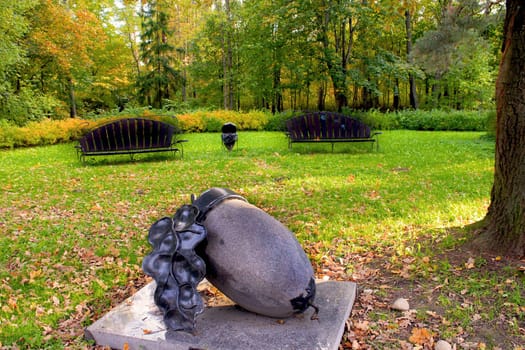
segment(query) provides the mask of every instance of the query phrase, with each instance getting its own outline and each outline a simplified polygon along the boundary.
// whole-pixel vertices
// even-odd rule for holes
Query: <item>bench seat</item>
[[[379,149],[378,136],[381,132],[372,132],[369,126],[358,120],[338,113],[330,112],[312,112],[289,119],[286,123],[289,148],[292,148],[292,143],[310,143],[323,142],[332,144],[332,152],[335,143],[350,142],[370,142],[372,146],[376,145],[376,149]]]
[[[125,119],[119,119],[100,126],[90,131],[83,136],[76,147],[79,158],[84,162],[87,156],[119,155],[124,154],[128,154],[132,159],[135,154],[163,152],[173,152],[174,154],[178,152],[183,156],[183,150],[182,143],[188,140],[176,140],[176,126],[161,121],[142,118],[127,118]]]

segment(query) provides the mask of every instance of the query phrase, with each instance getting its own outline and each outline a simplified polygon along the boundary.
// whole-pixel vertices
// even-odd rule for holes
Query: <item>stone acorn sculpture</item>
[[[315,292],[315,282],[311,265],[303,249],[293,234],[284,225],[262,210],[246,201],[243,197],[228,189],[222,188],[211,188],[192,200],[192,205],[181,207],[173,219],[165,218],[156,222],[150,230],[149,240],[155,250],[143,260],[143,270],[157,281],[157,289],[155,293],[155,302],[164,313],[165,323],[169,329],[191,331],[195,325],[195,318],[202,310],[202,301],[196,290],[196,286],[204,276],[203,270],[208,281],[242,308],[255,313],[276,318],[286,318],[305,311],[311,306],[315,311],[311,318],[316,318],[318,309],[314,304]],[[165,244],[157,236],[156,231],[163,232],[164,240],[180,239],[186,236],[186,244],[179,242],[173,254],[169,255],[165,251],[173,252],[173,245]],[[182,281],[184,287],[173,288],[165,271],[171,269],[175,282]],[[177,276],[192,276],[185,279]],[[157,267],[162,273],[156,272]]]

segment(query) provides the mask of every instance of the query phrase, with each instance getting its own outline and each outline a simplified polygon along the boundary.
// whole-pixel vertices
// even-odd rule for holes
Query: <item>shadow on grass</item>
[[[290,153],[307,154],[350,154],[348,155],[356,154],[377,153],[381,150],[377,150],[374,145],[373,149],[370,145],[358,144],[338,144],[334,145],[333,150],[330,143],[311,143],[307,144],[294,144],[291,149],[287,148]]]
[[[98,166],[121,165],[127,165],[137,163],[151,163],[169,161],[179,161],[183,160],[180,155],[163,155],[159,154],[141,155],[137,154],[132,158],[128,155],[96,156],[98,157],[87,157],[83,162],[79,160],[78,163],[79,166]]]

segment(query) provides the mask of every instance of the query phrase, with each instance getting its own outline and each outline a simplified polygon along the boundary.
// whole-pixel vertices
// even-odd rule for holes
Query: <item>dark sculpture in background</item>
[[[229,122],[224,124],[223,125],[221,129],[222,133],[221,138],[222,136],[222,142],[228,151],[231,151],[235,145],[238,139],[237,130],[237,126],[233,123]]]
[[[310,306],[315,310],[311,318],[316,319],[318,308],[313,304],[315,296],[315,282],[311,265],[304,251],[295,237],[284,225],[260,209],[250,204],[241,196],[230,190],[222,188],[211,188],[192,200],[192,204],[182,206],[172,218],[163,218],[154,223],[150,229],[148,239],[154,251],[143,260],[144,272],[153,277],[157,283],[154,299],[156,304],[164,313],[164,320],[168,329],[190,331],[195,328],[195,317],[203,311],[203,301],[195,288],[205,276],[214,286],[244,309],[259,314],[271,317],[284,318],[306,311]]]

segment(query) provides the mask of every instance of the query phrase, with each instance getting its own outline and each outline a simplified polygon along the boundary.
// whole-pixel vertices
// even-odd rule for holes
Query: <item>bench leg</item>
[[[181,142],[179,146],[180,148],[181,149],[177,148],[177,151],[180,151],[181,157],[181,159],[183,159],[184,153],[183,143]]]

